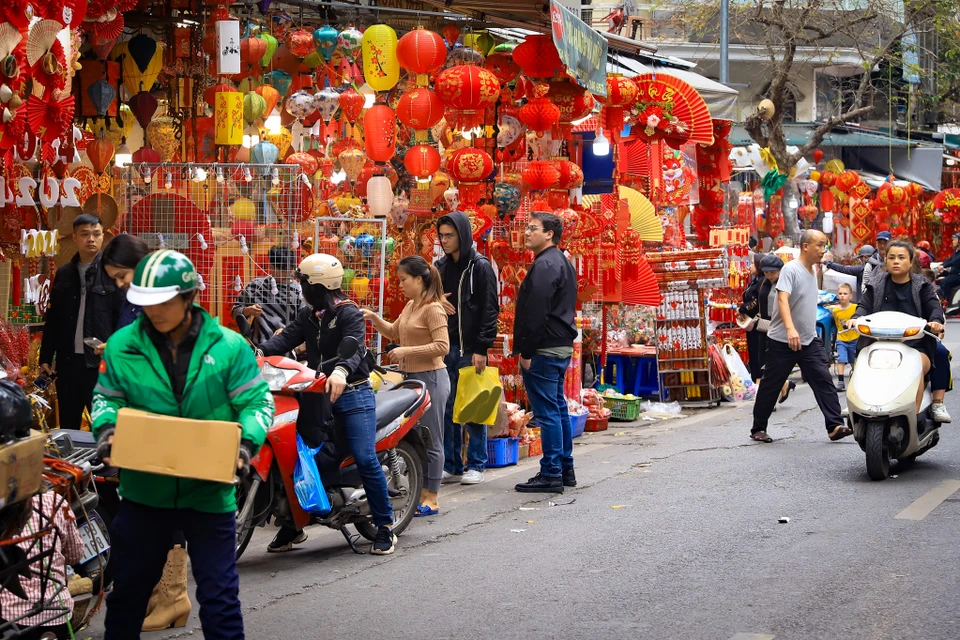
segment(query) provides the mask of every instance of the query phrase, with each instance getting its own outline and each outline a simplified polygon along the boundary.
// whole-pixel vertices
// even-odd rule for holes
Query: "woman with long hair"
[[[151,251],[145,242],[136,236],[125,234],[121,234],[109,241],[103,250],[102,263],[108,276],[113,279],[119,289],[128,290],[138,264]],[[143,312],[140,307],[129,302],[125,295],[117,327],[118,329],[132,323]]]
[[[416,516],[434,516],[439,512],[438,496],[444,464],[443,429],[444,411],[450,391],[450,382],[444,359],[449,350],[449,340],[447,315],[442,304],[444,299],[440,275],[437,269],[419,256],[408,256],[399,262],[397,269],[400,287],[408,302],[395,322],[389,323],[368,309],[363,311],[364,318],[370,321],[378,332],[389,340],[401,345],[388,353],[390,361],[398,365],[407,378],[420,380],[425,384],[431,400],[431,407],[420,421],[430,432],[430,448],[424,466],[425,480]]]

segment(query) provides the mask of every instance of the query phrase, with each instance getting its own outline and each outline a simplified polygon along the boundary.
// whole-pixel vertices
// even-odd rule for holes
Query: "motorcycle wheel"
[[[243,480],[237,487],[237,512],[236,535],[236,558],[239,559],[251,540],[257,524],[254,520],[253,506],[245,512],[244,507],[252,489],[254,493],[254,504],[256,499],[256,492],[263,483],[255,473]]]
[[[394,534],[399,535],[405,530],[414,517],[423,486],[422,463],[419,455],[411,444],[402,440],[395,449],[400,459],[401,473],[406,476],[408,483],[407,500],[402,509],[394,509],[394,525],[392,529]],[[354,523],[360,535],[370,541],[374,541],[377,534],[377,528],[369,519],[361,522]],[[387,478],[388,488],[396,489],[391,484],[391,479],[388,473]]]
[[[884,423],[880,421],[872,421],[867,424],[865,442],[866,461],[868,476],[875,481],[886,480],[889,474],[890,462],[889,450],[884,437]]]

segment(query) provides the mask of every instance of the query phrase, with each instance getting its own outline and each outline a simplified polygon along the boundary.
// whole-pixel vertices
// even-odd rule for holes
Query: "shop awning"
[[[933,147],[931,143],[920,140],[907,140],[889,136],[880,132],[866,131],[854,128],[838,127],[833,130],[824,137],[820,147]],[[818,123],[785,123],[783,127],[786,137],[786,144],[792,146],[801,146],[810,140]],[[730,143],[734,146],[749,146],[755,142],[742,126],[734,126],[730,136]]]
[[[609,55],[608,60],[608,72],[615,73],[621,73],[629,77],[644,74],[653,73],[673,76],[690,84],[703,97],[713,119],[735,121],[739,120],[738,99],[738,92],[735,90],[687,69],[683,69],[659,64],[646,64],[636,59],[623,55]]]

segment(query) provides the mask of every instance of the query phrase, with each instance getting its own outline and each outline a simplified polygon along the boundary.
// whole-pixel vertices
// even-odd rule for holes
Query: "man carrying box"
[[[242,431],[238,465],[240,474],[249,472],[250,460],[264,440],[274,412],[272,397],[260,374],[252,351],[240,335],[222,327],[194,302],[200,282],[191,260],[176,251],[162,250],[148,254],[138,265],[128,293],[129,302],[143,307],[143,316],[114,334],[105,349],[94,397],[93,428],[102,458],[108,463],[119,409],[127,407],[157,414],[197,420],[238,422]],[[107,599],[105,640],[138,638],[151,591],[161,576],[174,531],[183,531],[196,582],[203,634],[206,639],[238,640],[244,637],[239,598],[239,580],[236,567],[235,490],[233,484],[183,478],[125,469],[120,472],[120,506],[113,527],[111,565],[115,567],[114,587]],[[172,625],[183,626],[189,607],[170,621]]]

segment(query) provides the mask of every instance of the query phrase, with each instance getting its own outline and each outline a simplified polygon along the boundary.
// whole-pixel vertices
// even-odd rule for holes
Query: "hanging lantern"
[[[449,48],[452,48],[458,41],[461,34],[461,30],[459,26],[454,23],[447,23],[442,28],[443,36]]]
[[[362,43],[363,69],[365,81],[376,91],[387,91],[393,88],[399,80],[399,63],[397,59],[397,36],[394,29],[384,24],[378,24],[367,28],[363,34]]]
[[[445,70],[438,75],[435,84],[435,91],[442,102],[458,112],[457,117],[458,126],[462,129],[469,129],[481,125],[483,120],[483,112],[486,108],[495,104],[500,94],[500,84],[496,77],[485,69],[474,66],[456,66]]]
[[[332,58],[337,46],[339,34],[333,26],[329,25],[325,25],[314,32],[313,37],[314,45],[316,52],[322,56],[325,61],[329,62]]]
[[[128,101],[128,103],[138,123],[145,130],[155,115],[158,107],[158,101],[153,95],[145,91],[142,91]]]
[[[389,179],[385,176],[372,176],[366,184],[367,202],[370,213],[375,217],[386,217],[392,207],[394,198],[392,186]]]
[[[338,35],[338,44],[342,52],[349,62],[356,63],[360,58],[359,54],[361,52],[363,33],[353,26],[350,26]]]
[[[132,154],[132,160],[134,164],[139,164],[143,163],[152,164],[158,164],[162,162],[162,157],[160,153],[148,146],[143,146]]]
[[[292,55],[301,60],[314,51],[315,47],[312,34],[304,29],[297,29],[288,33],[285,40],[286,47]]]
[[[826,170],[821,173],[820,182],[826,190],[836,185],[837,174],[827,170]]]
[[[569,139],[572,134],[572,123],[587,117],[591,114],[596,102],[592,94],[585,89],[572,82],[564,81],[560,82],[550,82],[548,96],[551,100],[560,110],[560,129],[562,138]]]
[[[427,138],[426,131],[435,125],[443,118],[444,110],[443,104],[435,92],[427,88],[417,88],[403,94],[397,104],[397,117],[404,126],[416,131],[416,140],[423,143]]]
[[[856,184],[860,182],[860,176],[856,171],[850,170],[846,170],[837,177],[836,184],[837,187],[841,192],[846,193],[850,191]]]
[[[285,107],[287,112],[299,120],[306,118],[316,110],[316,107],[313,94],[301,89],[286,99]]]
[[[350,87],[340,94],[338,100],[342,112],[352,126],[357,120],[362,112],[365,102],[364,96],[352,87]]]
[[[271,142],[262,141],[251,148],[251,161],[256,164],[272,165],[277,162],[279,155],[279,150],[277,146]]]
[[[98,116],[106,116],[109,109],[116,97],[116,90],[110,83],[103,80],[99,80],[88,86],[87,93],[95,109]],[[9,97],[7,101],[9,104]]]
[[[245,37],[240,42],[240,54],[241,60],[246,66],[248,75],[254,66],[260,64],[267,51],[267,41],[259,37]]]
[[[369,158],[377,163],[386,163],[394,156],[396,147],[396,117],[392,109],[387,105],[380,103],[368,109],[364,116],[364,136],[366,153]]]
[[[355,182],[361,171],[366,160],[366,155],[358,149],[347,149],[339,154],[338,159],[343,170],[346,174],[351,183]]]
[[[458,181],[458,185],[461,201],[467,204],[474,204],[479,200],[482,192],[482,182],[493,172],[494,164],[492,159],[487,153],[480,149],[471,147],[467,147],[453,152],[447,160],[447,171],[452,178]]]
[[[299,165],[305,175],[311,176],[319,170],[319,162],[317,158],[305,152],[300,151],[291,154],[285,159],[284,163],[288,165]]]
[[[287,95],[292,85],[293,80],[291,76],[287,71],[280,69],[276,69],[264,75],[265,81],[276,89],[281,98]]]
[[[277,89],[270,85],[262,85],[254,90],[254,93],[261,96],[265,100],[264,113],[267,114],[271,114],[279,101],[281,96]]]
[[[318,113],[325,124],[329,124],[340,105],[340,95],[333,88],[328,87],[314,95],[314,102]]]
[[[164,115],[153,119],[148,126],[146,132],[148,144],[159,153],[163,162],[168,162],[172,161],[180,145],[177,136],[178,129],[175,121],[170,115]]]
[[[400,66],[411,74],[416,74],[416,83],[418,87],[426,87],[429,82],[429,74],[443,67],[447,52],[443,40],[439,34],[425,29],[422,27],[418,27],[403,36],[398,42],[396,52]]]
[[[496,42],[486,29],[478,32],[472,32],[464,37],[464,46],[472,48],[483,56],[487,56],[493,49],[496,45]]]
[[[560,178],[560,174],[556,167],[549,161],[541,160],[530,162],[522,173],[523,182],[528,185],[530,189],[537,191],[547,190],[556,185]]]
[[[526,76],[530,78],[553,78],[564,65],[553,42],[552,35],[527,35],[525,40],[513,50],[513,59],[521,68]]]
[[[220,93],[230,92],[239,93],[238,90],[231,85],[225,83],[221,83],[206,89],[203,94],[204,100],[210,107],[215,108],[216,104],[216,96]]]
[[[418,182],[418,189],[426,189],[433,175],[439,170],[441,163],[441,156],[434,146],[422,144],[411,147],[404,156],[404,165],[407,170]]]
[[[522,200],[521,192],[519,188],[509,183],[499,182],[494,186],[494,200],[498,216],[502,220],[508,216],[513,217],[519,208]]]
[[[607,89],[607,97],[595,96],[604,105],[604,129],[612,132],[614,138],[618,138],[623,128],[624,120],[624,110],[636,102],[639,94],[639,87],[631,80],[619,74],[608,74],[606,79]]]
[[[269,66],[279,46],[278,40],[271,33],[261,33],[256,37],[263,41],[266,47],[262,56],[259,61],[260,67],[265,67]]]
[[[519,116],[520,121],[530,130],[538,133],[538,136],[542,136],[544,132],[550,130],[559,123],[561,113],[559,108],[551,102],[549,98],[543,97],[538,97],[531,100],[520,109]]]
[[[498,46],[486,59],[484,64],[485,68],[493,73],[503,86],[515,80],[521,71],[520,67],[513,58],[513,49],[500,51]]]
[[[87,155],[93,167],[97,174],[103,174],[106,168],[113,158],[115,150],[114,144],[105,138],[100,137],[87,145]]]
[[[249,93],[243,96],[243,111],[244,119],[247,123],[252,124],[263,117],[266,112],[266,101],[263,96],[256,93]]]
[[[215,145],[240,145],[243,140],[243,97],[239,92],[234,91],[216,93],[216,102],[214,111],[215,123]]]

